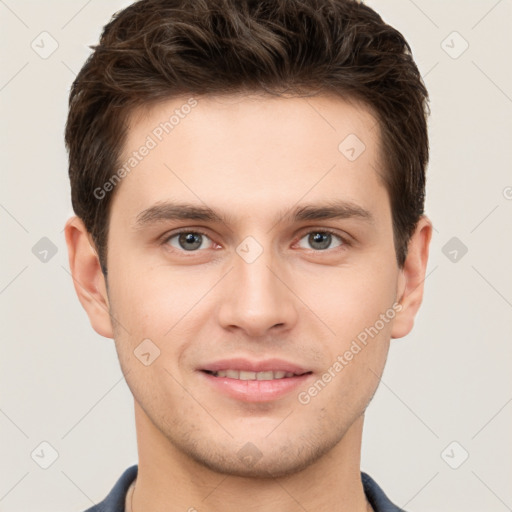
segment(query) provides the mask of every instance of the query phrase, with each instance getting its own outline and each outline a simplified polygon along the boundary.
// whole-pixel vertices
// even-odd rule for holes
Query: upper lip
[[[299,374],[307,373],[311,371],[307,369],[290,362],[281,359],[275,358],[258,361],[253,361],[243,358],[232,358],[215,361],[204,366],[201,370],[205,370],[213,372],[224,370],[237,370],[257,372],[270,371],[282,371]]]

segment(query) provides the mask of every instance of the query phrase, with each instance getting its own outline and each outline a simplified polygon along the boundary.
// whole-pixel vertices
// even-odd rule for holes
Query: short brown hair
[[[400,32],[385,23],[373,9],[355,0],[140,0],[114,15],[103,30],[100,41],[80,71],[71,88],[65,138],[69,156],[69,171],[73,209],[92,235],[104,274],[106,270],[107,241],[110,205],[114,191],[100,200],[93,192],[114,176],[126,136],[126,122],[134,109],[183,94],[204,95],[259,91],[277,94],[333,93],[343,98],[359,100],[371,109],[379,121],[384,169],[383,178],[391,203],[395,249],[399,267],[403,267],[410,238],[424,210],[425,174],[429,151],[427,127],[428,93],[413,59],[410,47]]]

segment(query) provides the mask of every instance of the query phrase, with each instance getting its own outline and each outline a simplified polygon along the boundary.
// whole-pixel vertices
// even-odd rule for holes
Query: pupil
[[[310,243],[313,244],[320,244],[320,246],[315,248],[321,249],[325,249],[329,247],[330,243],[331,235],[328,233],[324,233],[318,232],[311,235],[310,236]]]
[[[201,244],[201,235],[192,233],[185,233],[180,235],[179,240],[181,246],[186,250],[193,250],[198,248]],[[194,244],[192,246],[186,244]]]

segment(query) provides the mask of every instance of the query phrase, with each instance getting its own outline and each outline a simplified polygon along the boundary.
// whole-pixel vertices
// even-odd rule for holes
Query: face
[[[286,475],[304,468],[335,447],[364,411],[375,390],[385,362],[394,321],[400,310],[400,273],[396,263],[389,197],[377,172],[382,169],[379,151],[379,127],[366,107],[325,96],[304,99],[239,95],[196,99],[194,104],[186,97],[160,104],[147,111],[134,113],[121,160],[131,169],[117,186],[112,202],[108,243],[108,298],[116,347],[126,379],[136,401],[139,424],[151,424],[169,447],[218,472],[249,476]],[[176,112],[172,127],[164,124]],[[247,464],[252,456],[259,464]]]

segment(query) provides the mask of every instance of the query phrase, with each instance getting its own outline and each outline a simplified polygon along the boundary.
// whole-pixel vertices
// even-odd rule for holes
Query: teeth
[[[241,371],[239,372],[239,376],[238,378],[241,380],[255,380],[256,378],[256,374],[255,372],[245,371]],[[232,377],[235,378],[237,378],[236,377]]]
[[[234,370],[231,369],[227,370],[220,370],[216,372],[213,372],[215,376],[220,377],[224,377],[236,379],[241,380],[271,380],[278,379],[287,378],[295,376],[295,374],[291,372],[277,371],[264,371],[260,372],[242,371]]]

